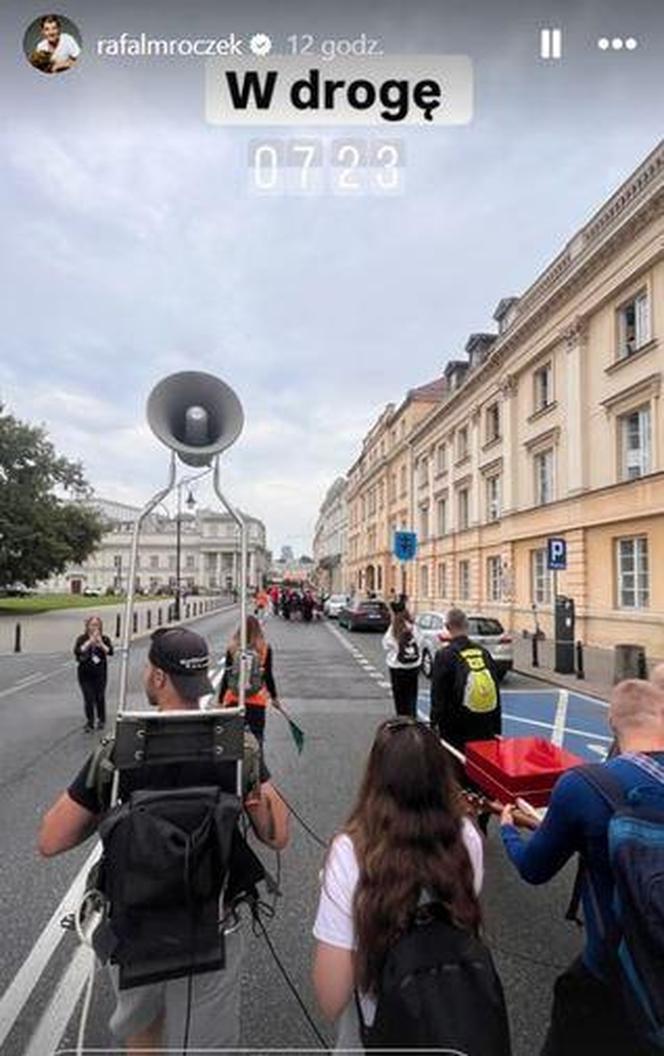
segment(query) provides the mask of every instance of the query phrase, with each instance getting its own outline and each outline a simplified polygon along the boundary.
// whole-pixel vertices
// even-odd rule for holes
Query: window
[[[447,567],[445,562],[440,562],[437,567],[437,593],[440,598],[445,599],[447,596]]]
[[[468,456],[468,427],[464,426],[457,431],[457,460],[462,460]]]
[[[169,555],[168,564],[169,571],[176,571],[176,555],[172,554]]]
[[[418,473],[419,485],[422,487],[427,486],[429,481],[428,464],[428,458],[420,458],[418,466]]]
[[[420,590],[421,596],[425,598],[429,596],[429,572],[428,565],[424,564],[420,568]]]
[[[443,474],[447,469],[447,443],[440,443],[436,449],[436,470],[437,474]]]
[[[533,603],[547,605],[551,603],[552,592],[551,589],[551,575],[547,565],[547,552],[546,547],[531,551],[531,594]]]
[[[420,522],[419,529],[420,539],[423,541],[429,538],[429,506],[425,505],[420,508]]]
[[[437,534],[439,537],[445,535],[447,531],[447,499],[439,499],[437,503]]]
[[[631,480],[642,476],[650,471],[650,407],[646,406],[622,416],[619,420],[621,452],[621,480]]]
[[[501,567],[501,560],[500,556],[492,556],[487,559],[487,597],[489,601],[501,601],[502,572]]]
[[[193,571],[195,568],[195,555],[189,553],[186,557],[185,567],[187,571]]]
[[[617,539],[617,561],[618,601],[619,607],[634,609],[647,608],[649,604],[649,574],[648,541],[647,537]]]
[[[462,600],[467,600],[470,595],[470,566],[469,561],[465,560],[459,561],[458,570],[458,588],[459,598]]]
[[[650,341],[650,309],[648,296],[646,291],[641,291],[636,297],[619,309],[618,316],[618,359],[627,358]]]
[[[397,490],[397,478],[396,474],[391,474],[389,482],[389,502],[396,500]]]
[[[497,401],[487,408],[486,415],[486,438],[487,444],[500,438],[500,409]]]
[[[155,570],[159,569],[159,555],[150,555],[150,569]]]
[[[405,464],[401,466],[400,473],[400,495],[405,496],[407,492],[407,468]]]
[[[464,530],[468,528],[469,524],[469,490],[466,488],[459,490],[458,501],[459,525],[459,530]]]
[[[534,408],[535,412],[542,410],[550,405],[553,401],[552,374],[552,366],[550,362],[543,366],[534,372]]]
[[[542,505],[553,501],[553,483],[554,455],[553,449],[548,449],[545,451],[541,452],[534,456],[535,483],[535,504]]]
[[[487,520],[494,521],[499,520],[501,513],[500,488],[500,476],[497,475],[487,478],[486,485]]]
[[[114,555],[113,562],[115,569],[121,569],[122,565],[122,555]]]

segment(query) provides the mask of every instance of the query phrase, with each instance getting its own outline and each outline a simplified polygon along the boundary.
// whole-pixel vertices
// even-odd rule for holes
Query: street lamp
[[[203,472],[191,477],[185,478],[177,484],[177,506],[176,529],[176,578],[174,612],[174,620],[179,621],[181,617],[181,526],[182,504],[182,489],[209,472],[209,468]],[[190,487],[186,502],[187,507],[191,510],[195,506],[196,501]]]

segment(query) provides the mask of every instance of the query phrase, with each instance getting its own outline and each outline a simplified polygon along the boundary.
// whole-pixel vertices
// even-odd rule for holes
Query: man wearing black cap
[[[182,1026],[191,1005],[190,1045],[195,1048],[235,1048],[239,1043],[239,1003],[241,970],[244,942],[240,926],[225,930],[226,967],[222,970],[193,977],[192,993],[188,993],[189,979],[174,979],[120,991],[111,1023],[113,1033],[124,1040],[129,1052],[177,1046],[182,1037]],[[206,640],[186,627],[157,630],[152,637],[143,679],[148,702],[162,712],[197,708],[200,698],[215,691],[208,677],[209,655]],[[92,778],[90,758],[74,780],[45,815],[39,833],[39,851],[47,858],[75,847],[93,833],[110,805],[110,782],[103,786]],[[191,763],[163,764],[120,772],[119,800],[126,800],[131,792],[140,789],[167,789],[221,784],[223,766],[204,761]],[[272,849],[282,850],[288,842],[288,812],[272,783],[262,758],[258,784],[245,792],[244,810],[258,839]],[[228,791],[234,791],[235,764],[229,763]]]

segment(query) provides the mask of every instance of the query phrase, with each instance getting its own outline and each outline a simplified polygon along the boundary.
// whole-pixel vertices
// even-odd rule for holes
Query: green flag
[[[292,720],[288,718],[289,727],[294,743],[299,754],[302,752],[305,739],[304,733],[300,727]]]

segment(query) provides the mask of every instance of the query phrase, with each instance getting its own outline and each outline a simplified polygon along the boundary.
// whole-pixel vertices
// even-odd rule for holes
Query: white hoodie
[[[399,645],[393,633],[391,625],[384,635],[382,641],[383,647],[386,653],[386,660],[388,668],[401,669],[411,669],[420,665],[421,659],[423,639],[420,633],[415,625],[409,623],[409,627],[418,646],[420,658],[416,664],[410,663],[406,664],[399,662],[398,657]]]

